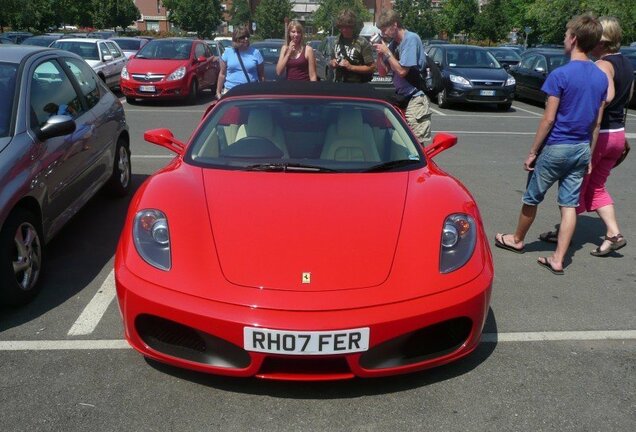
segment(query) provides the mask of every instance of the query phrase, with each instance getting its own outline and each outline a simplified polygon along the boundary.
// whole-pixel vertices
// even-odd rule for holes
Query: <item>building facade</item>
[[[167,11],[163,6],[161,0],[133,0],[140,12],[141,18],[136,23],[137,30],[142,31],[153,31],[161,33],[170,31],[172,28],[167,18]]]

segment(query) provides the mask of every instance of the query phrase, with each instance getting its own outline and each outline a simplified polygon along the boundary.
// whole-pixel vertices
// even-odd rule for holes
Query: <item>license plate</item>
[[[493,96],[495,95],[495,91],[493,90],[481,90],[480,92],[480,96]]]
[[[322,355],[343,354],[368,351],[370,328],[361,328],[331,331],[308,331],[304,332],[269,330],[261,328],[244,327],[244,350],[251,351],[276,354],[299,355]]]
[[[392,78],[390,77],[373,77],[372,82],[392,82]]]
[[[155,86],[153,85],[142,85],[139,87],[139,91],[144,92],[155,92]]]

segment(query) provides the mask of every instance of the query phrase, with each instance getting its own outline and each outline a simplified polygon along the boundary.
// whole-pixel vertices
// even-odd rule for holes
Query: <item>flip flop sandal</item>
[[[564,275],[564,271],[555,269],[552,266],[552,264],[548,257],[540,257],[537,261],[538,264],[542,267],[548,270],[554,274],[557,275]],[[542,258],[545,261],[541,261]]]
[[[613,252],[622,248],[627,244],[625,238],[620,234],[615,235],[617,236],[609,237],[605,236],[604,240],[610,241],[610,244],[608,248],[602,251],[600,246],[589,253],[593,256],[600,257],[607,256]]]
[[[554,231],[550,231],[543,233],[539,235],[539,239],[542,241],[550,243],[557,243],[558,241],[558,230]]]
[[[502,234],[501,239],[501,241],[495,237],[495,246],[505,250],[511,251],[518,254],[522,254],[525,253],[524,246],[520,249],[514,247],[504,242],[504,236],[508,235],[510,234]]]

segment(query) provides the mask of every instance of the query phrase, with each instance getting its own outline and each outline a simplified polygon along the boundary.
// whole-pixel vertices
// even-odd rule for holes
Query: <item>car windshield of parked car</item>
[[[195,165],[211,168],[258,171],[315,172],[375,172],[413,169],[422,166],[424,160],[419,146],[408,131],[402,118],[396,111],[381,103],[330,98],[310,97],[281,97],[276,99],[232,100],[223,101],[206,120],[194,138],[184,160]]]
[[[569,62],[569,57],[565,55],[559,54],[560,55],[556,55],[548,57],[549,67],[549,71],[552,71],[558,67],[562,66]]]
[[[0,137],[4,137],[8,136],[12,110],[16,77],[17,65],[6,63],[0,63]]]
[[[519,54],[513,50],[509,49],[489,49],[489,52],[494,55],[495,58],[499,61],[520,61],[521,58]]]
[[[47,47],[51,45],[54,41],[58,39],[59,38],[51,37],[45,37],[35,36],[25,39],[22,43],[22,45],[27,45]]]
[[[54,47],[69,51],[79,55],[86,60],[100,60],[98,51],[97,44],[93,42],[83,42],[73,41],[59,40],[54,43]]]
[[[447,57],[447,62],[449,67],[464,68],[487,68],[492,69],[501,68],[501,66],[491,53],[485,50],[477,49],[473,49],[461,47],[455,48],[448,48],[446,53]]]
[[[274,63],[278,62],[280,51],[282,46],[277,44],[262,44],[256,43],[252,46],[257,49],[258,49],[263,57],[264,61],[269,62],[274,62]]]
[[[146,44],[135,56],[135,58],[152,59],[177,60],[184,60],[190,58],[190,54],[193,43],[191,40],[153,40]]]
[[[142,40],[122,39],[110,39],[116,42],[122,50],[129,51],[135,51],[139,50],[140,46],[141,46]]]

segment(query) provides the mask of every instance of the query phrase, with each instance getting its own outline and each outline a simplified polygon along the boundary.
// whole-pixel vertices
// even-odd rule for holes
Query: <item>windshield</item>
[[[97,48],[97,44],[93,42],[83,42],[71,41],[59,40],[55,42],[54,47],[69,51],[79,55],[86,60],[100,60]]]
[[[568,63],[569,61],[569,57],[563,54],[558,54],[560,55],[556,55],[548,57],[549,65],[549,70],[551,71],[555,69]]]
[[[140,40],[117,39],[111,39],[113,40],[117,43],[122,50],[129,51],[134,51],[139,50],[142,41]]]
[[[253,44],[252,46],[260,51],[260,52],[263,57],[264,61],[269,62],[274,62],[274,63],[278,62],[280,51],[282,46],[277,44],[275,45],[267,45]]]
[[[408,132],[403,120],[396,111],[382,103],[353,101],[344,99],[308,98],[291,97],[287,98],[248,100],[230,100],[221,102],[208,118],[193,140],[185,160],[199,166],[229,169],[268,171],[333,172],[372,172],[411,169],[421,166],[423,160],[419,146]]]
[[[136,54],[135,58],[155,59],[176,60],[182,60],[189,59],[193,42],[190,40],[153,40],[148,43]]]
[[[490,52],[499,61],[520,61],[521,58],[519,54],[513,50],[509,49],[491,49]]]
[[[9,127],[11,121],[16,78],[17,64],[0,63],[0,137],[5,137],[9,135]]]
[[[485,68],[492,69],[501,68],[501,67],[497,60],[488,51],[481,49],[474,49],[462,47],[455,48],[448,48],[446,54],[449,67],[466,68]]]

